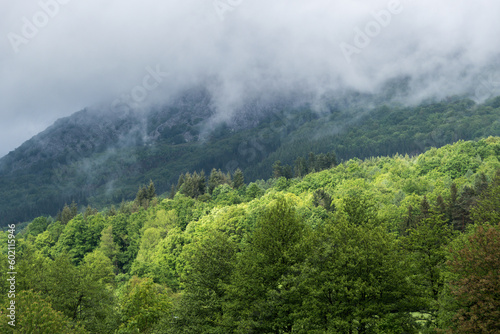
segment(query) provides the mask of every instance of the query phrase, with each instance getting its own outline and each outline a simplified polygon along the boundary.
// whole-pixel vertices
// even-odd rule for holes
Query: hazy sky
[[[500,75],[488,65],[499,63],[500,1],[496,0],[390,0],[271,0],[172,0],[168,1],[152,0],[50,0],[24,1],[2,1],[0,5],[0,157],[59,119],[92,104],[108,104],[123,95],[136,102],[147,103],[164,98],[177,89],[198,83],[208,83],[215,94],[220,115],[229,114],[242,98],[249,95],[291,89],[301,89],[318,95],[344,86],[374,93],[387,78],[403,75],[419,76],[413,87],[416,100],[435,94],[441,96],[473,89],[480,101],[500,90]]]

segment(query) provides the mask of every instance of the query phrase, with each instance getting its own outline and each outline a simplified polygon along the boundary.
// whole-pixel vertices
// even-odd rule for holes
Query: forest
[[[15,237],[7,230],[0,233],[0,300],[4,314],[13,299],[7,296],[12,289],[6,273],[15,268],[15,328],[4,319],[0,323],[1,333],[230,333],[499,333],[500,323],[500,137],[489,137],[474,141],[459,141],[412,156],[397,154],[359,159],[344,159],[343,151],[306,152],[291,159],[277,156],[265,181],[248,176],[249,170],[228,171],[214,168],[207,176],[202,169],[180,174],[165,195],[158,196],[155,182],[144,182],[136,191],[135,199],[99,209],[70,202],[53,217],[43,216],[16,226]],[[15,242],[15,261],[8,256],[12,238]],[[475,125],[468,122],[463,131],[475,131]],[[492,107],[482,107],[483,112],[492,112]]]
[[[355,158],[363,159],[375,156],[391,156],[397,153],[417,155],[432,147],[439,147],[461,140],[476,140],[490,136],[500,136],[500,96],[480,104],[463,97],[454,97],[438,102],[423,102],[416,106],[386,105],[356,95],[345,101],[331,99],[320,113],[309,105],[294,107],[287,105],[271,105],[255,125],[234,130],[228,124],[220,124],[202,137],[207,116],[198,110],[208,108],[204,99],[182,104],[182,108],[167,108],[151,112],[146,119],[106,120],[101,114],[88,116],[75,114],[76,119],[62,121],[47,133],[48,147],[64,147],[59,154],[49,154],[44,146],[38,147],[35,141],[30,141],[0,160],[0,226],[34,219],[39,216],[55,215],[67,203],[75,202],[82,206],[88,205],[101,209],[110,204],[134,200],[139,183],[146,184],[153,180],[158,194],[167,196],[181,173],[209,172],[214,168],[234,172],[238,167],[244,172],[247,182],[270,178],[273,172],[272,166],[277,161],[292,168],[286,176],[296,176],[293,168],[298,157],[307,158],[309,153],[322,154],[334,152],[339,162]],[[144,131],[120,134],[127,139],[127,144],[114,144],[106,139],[115,127],[132,128],[143,122],[148,125]],[[144,143],[142,132],[159,134],[155,139]]]

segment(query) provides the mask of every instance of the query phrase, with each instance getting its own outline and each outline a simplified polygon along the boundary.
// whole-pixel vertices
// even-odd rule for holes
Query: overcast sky
[[[391,0],[271,0],[168,0],[106,0],[24,0],[20,1],[2,1],[0,5],[0,156],[4,155],[60,118],[71,114],[87,106],[110,103],[124,94],[132,95],[135,102],[157,101],[177,89],[198,83],[210,83],[217,98],[217,108],[221,115],[229,113],[244,96],[277,90],[303,89],[319,95],[326,91],[343,87],[375,92],[386,79],[402,75],[420,76],[427,81],[415,88],[416,100],[434,94],[442,96],[471,88],[477,92],[478,99],[484,99],[500,88],[500,76],[488,66],[499,61],[500,1],[496,0]]]

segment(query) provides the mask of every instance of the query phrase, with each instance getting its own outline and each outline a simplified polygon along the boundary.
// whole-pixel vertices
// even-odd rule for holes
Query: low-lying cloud
[[[61,117],[66,116],[84,107],[103,103],[110,104],[124,96],[147,92],[146,98],[139,98],[140,103],[155,103],[165,101],[179,90],[196,85],[205,85],[212,91],[218,119],[228,118],[246,99],[296,91],[319,97],[331,91],[351,89],[374,94],[391,78],[409,77],[410,101],[417,102],[423,99],[470,92],[479,101],[500,92],[499,49],[497,38],[500,34],[500,2],[492,0],[467,1],[463,0],[422,1],[409,0],[341,1],[319,0],[191,0],[157,1],[40,0],[29,2],[5,2],[0,5],[0,96],[1,125],[0,130],[0,157]],[[148,70],[158,68],[167,75],[160,81],[147,81],[148,88],[159,82],[158,88],[140,91],[135,87],[143,87]]]

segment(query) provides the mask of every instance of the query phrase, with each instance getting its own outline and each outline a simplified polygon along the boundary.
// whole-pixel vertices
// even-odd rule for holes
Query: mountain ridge
[[[206,92],[200,91],[179,98],[168,106],[153,107],[143,114],[126,110],[119,110],[103,113],[98,109],[88,108],[60,120],[0,160],[0,225],[26,220],[42,215],[54,215],[66,203],[77,202],[80,206],[92,205],[99,208],[133,198],[139,186],[153,180],[160,194],[167,192],[181,173],[198,170],[209,171],[213,168],[232,171],[237,168],[243,169],[247,181],[267,178],[271,173],[271,165],[278,160],[285,164],[293,165],[295,159],[310,152],[319,153],[335,152],[339,159],[359,158],[400,153],[418,154],[430,147],[439,147],[461,139],[468,140],[500,135],[500,97],[479,105],[466,98],[457,97],[444,101],[412,107],[380,105],[374,108],[343,108],[340,102],[330,101],[320,114],[309,105],[283,101],[272,104],[247,106],[246,112],[229,121],[215,122],[212,100]]]

